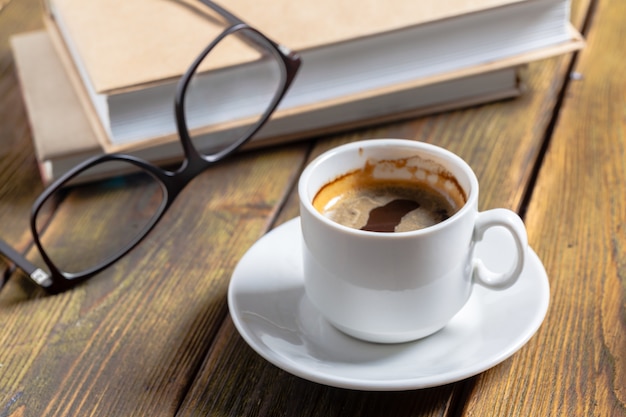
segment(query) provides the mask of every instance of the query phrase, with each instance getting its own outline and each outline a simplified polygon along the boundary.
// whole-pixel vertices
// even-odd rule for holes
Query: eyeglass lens
[[[98,266],[117,254],[135,240],[144,234],[144,230],[159,213],[165,197],[165,192],[160,182],[150,174],[127,162],[114,160],[104,162],[82,172],[72,180],[71,184],[58,190],[45,201],[35,220],[39,238],[44,250],[53,262],[63,273],[81,273]],[[95,180],[102,171],[129,173],[127,175],[99,180]]]
[[[282,74],[282,65],[276,56],[273,48],[268,45],[266,40],[250,29],[242,29],[226,36],[205,57],[188,85],[184,103],[186,123],[195,147],[201,154],[210,155],[215,153],[248,135],[250,130],[256,128],[277,94],[281,92]],[[227,63],[227,67],[215,69],[216,63]]]

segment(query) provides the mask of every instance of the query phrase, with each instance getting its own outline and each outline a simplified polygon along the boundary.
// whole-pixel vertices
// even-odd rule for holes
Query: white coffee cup
[[[338,329],[354,337],[368,341],[386,343],[405,342],[425,337],[443,328],[468,300],[474,282],[492,289],[504,289],[515,283],[522,271],[527,251],[527,236],[523,222],[515,212],[505,209],[495,209],[478,212],[478,181],[470,166],[459,157],[443,148],[415,141],[396,139],[375,139],[351,143],[329,150],[310,163],[303,172],[299,181],[300,210],[303,244],[304,281],[307,297],[326,319]],[[446,220],[423,229],[396,233],[384,233],[360,230],[339,224],[322,215],[313,205],[313,199],[321,188],[347,173],[363,168],[368,163],[385,165],[374,175],[407,178],[445,172],[462,190],[466,202],[457,212]],[[498,272],[488,269],[474,254],[474,248],[488,228],[502,226],[510,232],[516,256],[509,271]],[[411,164],[391,164],[380,161],[405,161],[411,159]]]

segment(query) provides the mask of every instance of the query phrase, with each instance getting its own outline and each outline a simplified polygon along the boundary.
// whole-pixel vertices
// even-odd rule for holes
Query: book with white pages
[[[268,137],[294,134],[312,113],[373,97],[506,68],[581,48],[582,39],[569,23],[569,0],[444,0],[436,2],[416,2],[412,0],[391,0],[383,2],[316,0],[258,2],[251,0],[230,0],[222,5],[274,40],[284,43],[301,54],[304,65],[287,95],[266,130]],[[103,147],[109,151],[123,149],[134,144],[175,135],[175,124],[170,109],[176,81],[200,50],[224,28],[212,11],[191,0],[182,0],[156,3],[152,0],[89,0],[47,0],[52,19],[85,87],[87,94],[106,134]],[[247,96],[225,92],[215,100],[232,110],[217,118],[213,112],[204,112],[207,118],[198,122],[198,127],[212,131],[240,117]],[[215,74],[221,66],[232,67],[225,73],[237,78],[239,69],[248,65],[235,52],[216,64]],[[246,79],[250,89],[254,89],[255,79]]]
[[[52,43],[50,34],[44,30],[18,35],[10,39],[28,115],[42,178],[45,183],[52,181],[86,158],[107,152],[100,144],[106,140],[106,133],[93,109],[84,105],[87,93],[81,87],[76,73],[68,72]],[[522,90],[518,67],[510,67],[502,69],[399,91],[341,104],[340,109],[330,107],[322,108],[303,117],[301,129],[288,135],[267,135],[255,139],[245,148],[250,149],[332,133],[464,107],[518,96]],[[127,146],[127,152],[162,165],[178,162],[182,157],[180,147],[173,144],[174,136]]]

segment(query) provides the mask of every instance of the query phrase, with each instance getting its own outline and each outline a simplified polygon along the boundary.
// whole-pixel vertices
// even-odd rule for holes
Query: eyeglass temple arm
[[[216,11],[228,20],[232,24],[238,24],[245,23],[239,18],[230,12],[219,5],[210,0],[200,0],[200,2]]]
[[[18,267],[28,274],[34,281],[43,286],[49,286],[51,282],[50,276],[44,271],[34,265],[23,256],[0,238],[0,253],[10,260]]]

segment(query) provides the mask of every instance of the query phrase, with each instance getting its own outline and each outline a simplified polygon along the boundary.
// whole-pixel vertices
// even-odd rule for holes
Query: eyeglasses
[[[179,168],[170,172],[134,156],[122,154],[106,154],[89,159],[75,167],[49,186],[37,199],[32,208],[30,225],[35,244],[48,271],[36,266],[0,239],[0,252],[28,274],[35,283],[51,293],[64,291],[102,271],[124,256],[143,239],[161,218],[184,187],[196,176],[210,166],[230,155],[251,139],[266,122],[277,107],[293,81],[301,64],[299,55],[276,43],[226,10],[209,0],[200,1],[219,14],[227,23],[227,28],[201,52],[178,82],[175,97],[175,120],[184,158]],[[237,59],[225,70],[213,65],[233,56]],[[79,233],[68,233],[62,228],[68,224],[76,225]],[[121,212],[110,205],[124,208],[125,218],[113,218]],[[112,172],[125,175],[96,180]]]

